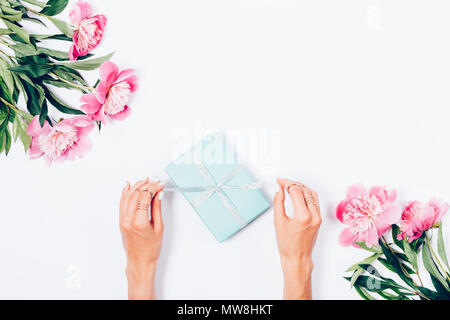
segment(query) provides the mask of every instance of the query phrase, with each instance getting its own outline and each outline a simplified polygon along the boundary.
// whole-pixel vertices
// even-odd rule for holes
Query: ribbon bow
[[[237,167],[233,170],[230,173],[227,177],[218,183],[216,183],[214,178],[204,164],[201,162],[196,164],[197,167],[202,175],[211,185],[203,187],[188,187],[184,188],[182,187],[171,190],[166,190],[168,192],[177,190],[183,192],[205,192],[199,197],[190,203],[195,207],[198,207],[216,194],[219,196],[227,209],[241,228],[243,228],[248,224],[238,211],[236,207],[225,193],[226,190],[256,190],[261,188],[261,183],[251,183],[238,186],[226,184],[243,172],[243,167]]]

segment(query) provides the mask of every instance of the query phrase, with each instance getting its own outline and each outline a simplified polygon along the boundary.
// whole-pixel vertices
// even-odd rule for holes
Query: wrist
[[[128,281],[128,289],[129,299],[134,300],[148,300],[155,299],[155,295],[154,282],[156,270],[156,264],[149,264],[143,265],[135,263],[128,263],[126,270],[126,274]]]
[[[299,258],[299,257],[294,258],[282,257],[281,261],[284,277],[284,298],[290,300],[308,300],[312,299],[311,290],[311,276],[313,268],[313,263],[310,257]]]
[[[290,274],[294,274],[301,273],[307,274],[312,272],[314,265],[311,256],[281,256],[281,261],[283,272]]]

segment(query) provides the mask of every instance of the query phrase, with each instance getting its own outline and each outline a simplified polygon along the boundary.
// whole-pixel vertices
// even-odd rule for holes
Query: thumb
[[[280,189],[279,190],[276,194],[274,198],[274,211],[275,221],[281,221],[287,218],[285,210],[285,204],[284,206],[285,198],[285,192],[284,188],[280,185]]]

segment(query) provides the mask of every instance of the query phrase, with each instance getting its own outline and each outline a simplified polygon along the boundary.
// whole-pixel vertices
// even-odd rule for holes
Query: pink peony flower
[[[380,237],[386,233],[393,224],[399,221],[401,214],[401,207],[394,203],[397,196],[395,190],[389,191],[384,187],[378,186],[371,188],[369,192],[359,183],[350,187],[347,191],[346,199],[339,204],[336,211],[337,218],[348,227],[341,233],[339,240],[341,244],[347,246],[352,244],[356,246],[355,242],[366,242],[367,247],[371,247],[377,244]]]
[[[125,119],[130,114],[131,110],[128,105],[132,95],[137,89],[138,78],[133,74],[134,70],[130,69],[119,72],[118,66],[111,62],[105,62],[100,69],[100,81],[95,94],[85,94],[82,98],[82,102],[86,103],[80,108],[91,116],[94,121],[121,120]]]
[[[439,222],[447,212],[450,206],[446,203],[439,199],[433,198],[426,205],[416,201],[408,203],[410,204],[404,209],[399,226],[402,233],[397,235],[397,240],[402,240],[408,237],[410,243],[421,237],[423,233]]]
[[[98,46],[102,39],[104,32],[107,20],[105,16],[101,15],[92,16],[93,10],[89,3],[82,1],[78,1],[73,7],[69,15],[71,23],[76,27],[73,36],[73,43],[70,49],[69,54],[70,60],[75,61],[79,57],[85,56]]]
[[[77,158],[81,158],[90,150],[91,146],[90,141],[87,136],[91,132],[95,125],[89,117],[85,116],[79,116],[69,119],[63,120],[54,126],[50,126],[48,122],[45,122],[43,127],[40,126],[39,120],[39,116],[36,116],[29,125],[27,134],[32,137],[32,141],[29,151],[30,158],[35,159],[43,157],[50,166],[54,162],[61,162],[67,160],[74,160]]]

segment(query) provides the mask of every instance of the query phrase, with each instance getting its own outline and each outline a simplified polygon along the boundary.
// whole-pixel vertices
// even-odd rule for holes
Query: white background
[[[121,190],[126,182],[149,176],[169,180],[163,170],[179,146],[179,133],[186,132],[194,143],[201,131],[211,128],[278,133],[279,139],[271,154],[272,171],[250,164],[257,179],[272,182],[276,176],[284,176],[303,181],[319,192],[323,208],[324,222],[314,255],[315,267],[313,278],[314,297],[320,299],[352,299],[358,297],[343,278],[344,270],[366,254],[353,248],[342,248],[337,241],[342,226],[335,219],[333,210],[349,185],[359,181],[366,185],[383,184],[398,188],[402,200],[428,200],[432,195],[450,200],[449,96],[450,78],[450,1],[365,1],[234,0],[102,1],[93,1],[96,11],[109,17],[107,35],[97,54],[118,51],[112,60],[122,67],[136,67],[142,85],[132,104],[134,114],[124,122],[104,127],[102,133],[92,133],[94,148],[84,160],[47,167],[43,160],[29,161],[18,143],[8,158],[1,157],[2,171],[0,182],[1,215],[0,228],[0,298],[126,299],[125,261],[118,228],[118,204]],[[157,277],[158,297],[166,299],[279,299],[282,292],[282,277],[275,240],[272,210],[225,244],[218,244],[183,198],[177,194],[167,196],[164,201],[165,234],[163,251]],[[79,96],[65,93],[72,105],[78,105]],[[272,196],[276,186],[270,182],[265,192]],[[97,73],[92,71],[88,78],[94,80]]]

